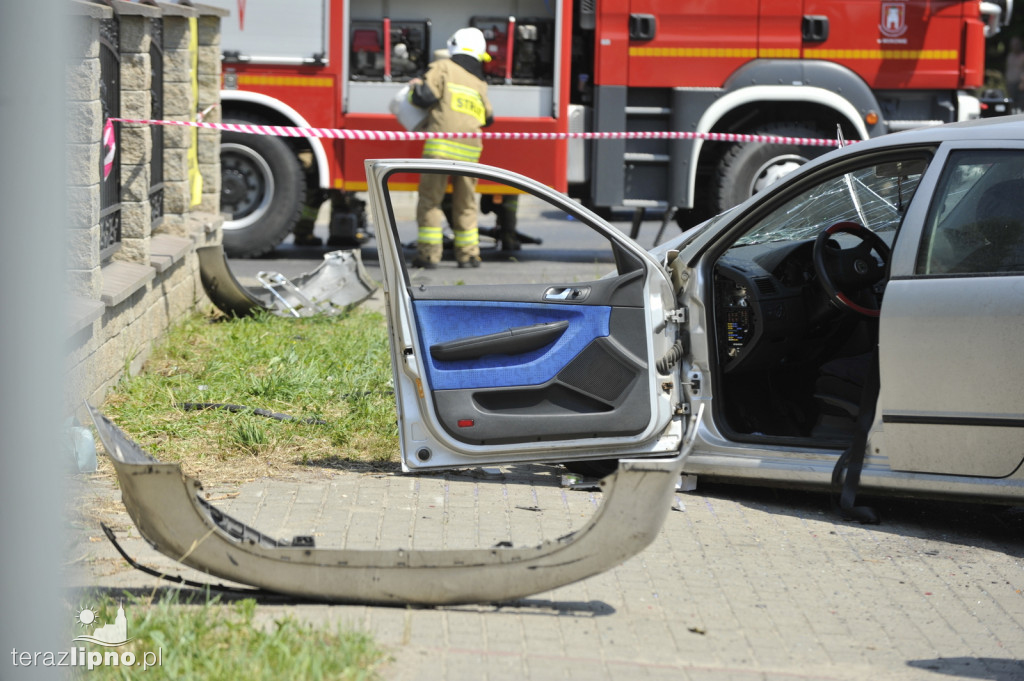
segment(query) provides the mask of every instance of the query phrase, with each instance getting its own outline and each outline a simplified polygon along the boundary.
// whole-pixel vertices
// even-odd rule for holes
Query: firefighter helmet
[[[468,54],[483,62],[489,62],[491,58],[487,51],[486,41],[484,35],[480,29],[472,27],[459,29],[451,36],[447,43],[449,55],[453,56],[457,54]]]

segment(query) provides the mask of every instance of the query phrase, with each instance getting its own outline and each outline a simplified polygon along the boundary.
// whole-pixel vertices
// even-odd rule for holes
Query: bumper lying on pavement
[[[622,460],[618,471],[601,482],[604,500],[592,518],[580,529],[557,539],[524,549],[499,545],[488,549],[448,550],[359,550],[316,548],[311,537],[298,537],[288,542],[268,537],[223,513],[200,497],[201,483],[184,475],[179,465],[158,462],[95,409],[89,407],[99,435],[116,469],[125,506],[142,536],[161,553],[181,563],[217,577],[287,595],[332,602],[429,605],[502,602],[535,594],[590,577],[616,566],[647,547],[660,532],[680,475],[683,458]]]
[[[377,287],[364,268],[359,250],[334,251],[325,254],[324,259],[316,269],[290,280],[278,272],[260,272],[258,278],[262,287],[245,287],[233,276],[222,244],[197,248],[200,266],[200,278],[208,297],[225,314],[243,318],[263,309],[279,316],[305,317],[319,314],[330,315],[339,314],[365,300],[375,292]]]

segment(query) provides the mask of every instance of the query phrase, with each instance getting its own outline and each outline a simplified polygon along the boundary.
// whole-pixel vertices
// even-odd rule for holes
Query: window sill
[[[113,307],[125,301],[133,294],[142,288],[155,277],[156,271],[153,267],[130,262],[114,261],[102,266],[102,284],[100,299],[107,307]]]

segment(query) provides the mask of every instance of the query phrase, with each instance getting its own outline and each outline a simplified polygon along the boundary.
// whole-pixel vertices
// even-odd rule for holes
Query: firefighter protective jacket
[[[454,58],[437,60],[430,65],[424,77],[424,82],[412,89],[410,95],[412,103],[428,110],[427,117],[418,129],[427,132],[476,132],[493,122],[493,109],[487,97],[487,87],[480,64],[472,57],[457,54]],[[483,142],[478,139],[448,140],[439,139],[425,141],[423,152],[425,156],[475,162],[479,160]]]

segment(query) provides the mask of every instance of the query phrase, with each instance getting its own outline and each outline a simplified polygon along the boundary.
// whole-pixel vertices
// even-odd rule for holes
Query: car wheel
[[[737,143],[729,145],[719,161],[716,169],[711,200],[714,214],[727,210],[766,188],[810,160],[828,151],[829,147],[804,146],[792,144],[768,144],[755,142],[751,143]],[[755,130],[752,134],[805,138],[820,138],[825,135],[812,125],[787,123],[766,125]]]
[[[231,216],[223,225],[223,245],[228,257],[247,258],[259,256],[271,251],[290,234],[301,215],[305,200],[306,188],[303,173],[298,160],[288,145],[278,137],[224,131],[222,135],[220,159],[221,163],[221,208]],[[256,120],[232,120],[224,122],[243,124],[264,124]]]

